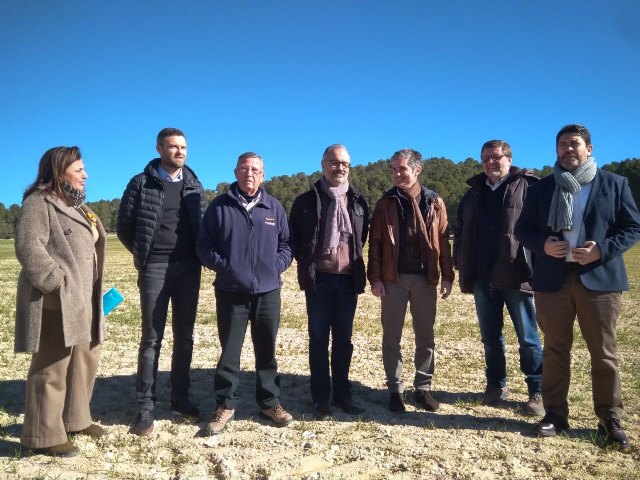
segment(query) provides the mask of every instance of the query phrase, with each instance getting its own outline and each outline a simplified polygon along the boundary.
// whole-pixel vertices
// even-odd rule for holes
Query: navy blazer
[[[583,224],[577,244],[581,245],[586,241],[595,241],[599,247],[602,255],[601,259],[586,265],[576,265],[583,285],[590,290],[608,292],[625,291],[630,288],[622,254],[634,245],[640,238],[640,215],[634,201],[626,178],[609,172],[598,169],[592,185],[591,191],[584,211]],[[533,262],[534,266],[532,287],[534,291],[547,292],[558,291],[563,284],[565,276],[565,260],[552,257],[544,254],[544,244],[547,238],[552,235],[564,240],[562,232],[554,232],[547,224],[552,197],[556,185],[554,177],[550,175],[530,187],[520,216],[515,228],[515,235],[520,242],[534,254]]]

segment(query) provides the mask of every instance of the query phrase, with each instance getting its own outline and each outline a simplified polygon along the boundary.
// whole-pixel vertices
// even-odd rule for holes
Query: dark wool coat
[[[302,194],[295,199],[291,209],[290,220],[290,228],[294,241],[294,257],[297,261],[298,282],[302,290],[315,289],[316,259],[316,250],[321,219],[321,196],[320,181],[314,184],[310,190]],[[366,285],[365,266],[363,256],[363,247],[367,239],[369,224],[369,210],[365,199],[359,191],[350,186],[347,193],[347,208],[351,222],[354,258],[353,259],[354,285],[356,293],[363,293]]]
[[[95,243],[92,228],[84,215],[55,196],[35,192],[27,197],[23,202],[16,230],[15,244],[16,256],[22,267],[18,280],[16,303],[16,322],[14,347],[16,352],[37,352],[39,348],[44,301],[48,300],[50,306],[61,308],[65,345],[69,347],[83,342],[102,343],[105,338],[105,328],[102,305],[102,288],[105,252],[105,232],[98,218],[97,225],[99,239]],[[94,266],[97,259],[97,280],[94,284]]]
[[[157,171],[160,161],[159,157],[153,160],[145,167],[144,172],[133,177],[127,186],[122,197],[119,209],[116,230],[118,237],[125,247],[133,254],[134,264],[137,270],[142,270],[146,264],[155,235],[162,220],[164,197],[164,187]],[[190,222],[194,237],[197,238],[201,221],[206,207],[203,188],[196,175],[186,164],[182,166],[183,181],[183,196],[189,215]]]
[[[528,187],[539,179],[529,171],[511,167],[503,198],[497,254],[491,271],[490,284],[496,288],[514,289],[531,293],[529,282],[531,275],[531,268],[527,263],[524,250],[514,236],[514,228],[522,210]],[[488,253],[476,251],[476,228],[483,228],[477,224],[479,215],[478,211],[480,191],[486,188],[486,174],[482,173],[467,180],[467,184],[471,187],[465,194],[460,202],[454,227],[453,256],[454,265],[459,271],[459,280],[460,288],[463,293],[473,293],[475,274],[474,270],[475,256]]]

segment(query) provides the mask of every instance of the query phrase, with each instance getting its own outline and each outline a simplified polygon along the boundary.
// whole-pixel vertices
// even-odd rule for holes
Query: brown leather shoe
[[[270,408],[261,411],[260,416],[263,418],[270,420],[277,426],[285,426],[293,421],[292,415],[287,412],[282,406],[278,404]]]
[[[214,411],[212,418],[212,421],[208,423],[205,430],[207,434],[211,435],[215,435],[219,434],[223,432],[226,426],[226,424],[234,418],[235,410],[233,409],[226,408],[224,404],[219,404]]]
[[[77,447],[68,442],[63,444],[44,448],[30,449],[33,454],[39,454],[57,457],[69,458],[78,455],[80,451]]]
[[[98,438],[107,435],[107,431],[99,425],[95,424],[91,424],[90,426],[82,430],[73,432],[68,432],[69,434],[74,435],[85,435],[89,436],[93,438]]]
[[[619,420],[614,418],[609,418],[605,419],[601,419],[598,424],[598,435],[602,437],[607,444],[616,446],[621,450],[626,450],[629,446],[628,438],[621,426]]]

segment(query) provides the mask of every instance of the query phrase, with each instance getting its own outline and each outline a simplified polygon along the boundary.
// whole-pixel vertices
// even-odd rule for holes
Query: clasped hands
[[[545,242],[544,247],[545,254],[555,258],[565,258],[570,251],[575,261],[581,265],[585,265],[600,260],[602,257],[600,249],[595,241],[585,241],[581,247],[569,248],[569,241],[561,240],[555,236],[549,236]]]

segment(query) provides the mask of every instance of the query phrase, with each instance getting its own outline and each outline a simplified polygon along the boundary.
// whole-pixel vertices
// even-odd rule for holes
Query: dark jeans
[[[529,393],[541,393],[543,362],[542,350],[538,334],[535,311],[532,296],[513,289],[496,289],[490,288],[488,280],[476,279],[474,283],[474,297],[481,335],[485,353],[487,386],[494,387],[504,387],[507,383],[505,348],[503,332],[504,320],[503,309],[506,305],[517,335],[519,345],[520,369],[524,374]]]
[[[193,346],[193,332],[197,309],[201,274],[201,265],[196,262],[149,263],[143,271],[139,272],[138,285],[140,292],[142,319],[142,332],[139,350],[136,392],[139,407],[152,410],[156,399],[156,383],[159,357],[167,318],[169,299],[172,306],[172,328],[174,341],[170,376],[172,399],[178,400],[187,399],[190,385],[190,369]]]
[[[329,401],[332,382],[334,400],[339,401],[351,400],[351,386],[348,377],[353,350],[353,346],[351,342],[353,323],[357,302],[352,275],[342,275],[317,272],[315,280],[316,290],[305,290],[308,319],[310,376],[311,395],[314,403]],[[329,337],[331,333],[331,377],[328,357]]]
[[[240,357],[248,322],[251,321],[251,336],[254,348],[256,377],[256,399],[260,409],[267,409],[279,404],[279,378],[275,356],[275,346],[280,317],[280,289],[260,294],[236,293],[215,288],[217,323],[222,352],[216,368],[214,379],[214,387],[217,403],[223,404],[228,408],[235,409],[238,401],[237,389],[239,381]]]

